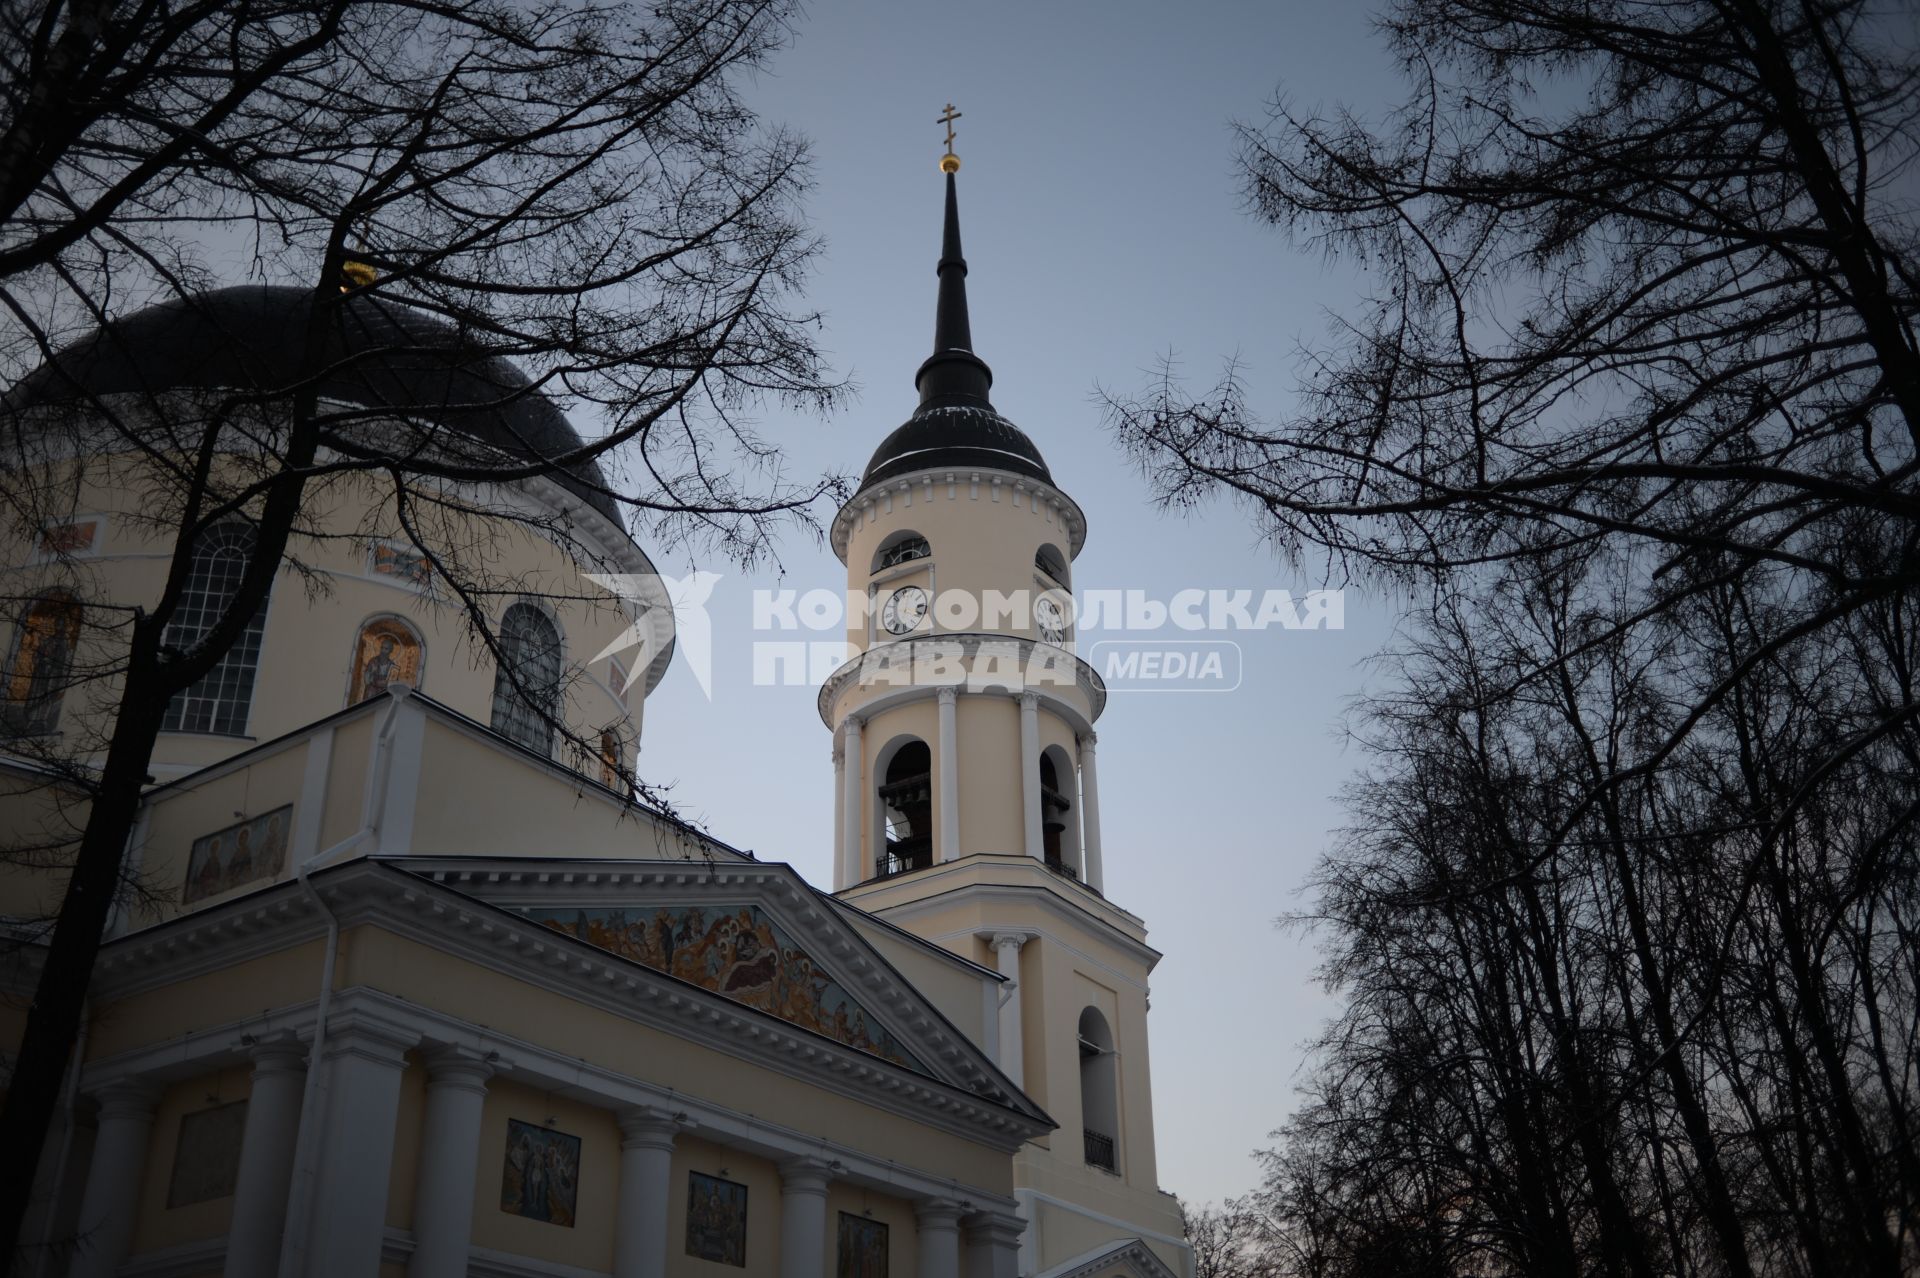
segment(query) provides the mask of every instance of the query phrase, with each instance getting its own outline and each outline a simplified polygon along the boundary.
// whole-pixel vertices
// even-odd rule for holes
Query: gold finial
[[[953,152],[953,145],[956,135],[951,123],[961,117],[963,113],[957,112],[950,101],[946,106],[943,115],[935,121],[946,125],[946,152],[940,162],[941,172],[949,174],[957,173],[961,165],[960,158]]]

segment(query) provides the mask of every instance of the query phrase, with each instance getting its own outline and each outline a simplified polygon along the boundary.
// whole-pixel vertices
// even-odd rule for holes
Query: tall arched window
[[[539,753],[551,754],[553,726],[559,715],[562,666],[562,648],[559,630],[543,610],[530,603],[514,603],[503,613],[497,641],[501,660],[496,670],[492,712],[492,727],[503,735]]]
[[[1086,1007],[1079,1017],[1080,1088],[1086,1164],[1118,1173],[1117,1056],[1111,1031],[1104,1016],[1094,1007]]]
[[[246,730],[266,619],[267,600],[264,596],[239,636],[205,676],[172,699],[163,719],[162,730],[240,735]],[[211,632],[231,605],[256,546],[258,532],[249,525],[231,521],[209,528],[196,543],[187,581],[164,642],[177,650],[190,647]]]
[[[884,843],[875,869],[880,877],[929,867],[932,863],[932,802],[930,749],[925,742],[914,737],[899,745],[887,761],[878,793]]]
[[[1044,863],[1056,871],[1078,879],[1080,870],[1080,845],[1073,799],[1076,791],[1076,776],[1072,761],[1061,747],[1054,745],[1044,749],[1040,761],[1043,847]]]
[[[51,733],[58,724],[62,696],[69,682],[82,619],[81,605],[65,594],[51,594],[32,601],[21,616],[16,632],[0,705],[0,732],[12,737]]]

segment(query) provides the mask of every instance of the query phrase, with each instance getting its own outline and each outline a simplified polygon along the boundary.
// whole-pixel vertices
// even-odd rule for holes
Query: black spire
[[[955,175],[950,170],[946,175],[946,203],[942,253],[937,268],[939,282],[933,354],[920,366],[915,379],[922,406],[969,404],[989,407],[988,393],[992,380],[991,368],[973,352],[965,285],[967,267],[961,248]]]

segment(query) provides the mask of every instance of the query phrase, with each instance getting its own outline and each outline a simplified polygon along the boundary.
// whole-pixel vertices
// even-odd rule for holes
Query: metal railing
[[[1085,1163],[1110,1171],[1117,1171],[1115,1156],[1115,1142],[1112,1136],[1089,1129],[1083,1129],[1085,1145]]]
[[[930,867],[932,863],[932,841],[929,835],[888,841],[886,851],[876,858],[875,878],[885,878],[911,871]]]

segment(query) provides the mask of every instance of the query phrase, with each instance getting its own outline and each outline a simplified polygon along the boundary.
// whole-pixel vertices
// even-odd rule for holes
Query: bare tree
[[[1282,1273],[1273,1239],[1274,1229],[1252,1200],[1228,1198],[1221,1205],[1205,1204],[1197,1208],[1179,1199],[1183,1232],[1193,1252],[1195,1278],[1275,1278]]]
[[[1281,1149],[1271,1184],[1323,1273],[1377,1273],[1382,1254],[1437,1272],[1899,1273],[1914,1255],[1912,904],[1916,716],[1910,622],[1919,584],[1920,338],[1913,186],[1917,52],[1908,12],[1848,0],[1832,3],[1447,0],[1394,6],[1381,24],[1413,86],[1408,102],[1378,123],[1275,110],[1267,126],[1242,130],[1242,169],[1256,214],[1365,265],[1379,286],[1307,363],[1297,410],[1263,421],[1233,370],[1198,396],[1167,375],[1141,395],[1110,400],[1112,424],[1173,506],[1229,495],[1289,554],[1322,547],[1348,568],[1397,580],[1428,600],[1423,644],[1398,658],[1400,695],[1363,713],[1381,768],[1355,795],[1356,828],[1321,880],[1330,976],[1352,1002],[1321,1047],[1326,1068]]]
[[[38,1150],[57,1097],[156,738],[173,699],[208,674],[253,622],[277,576],[306,577],[305,562],[333,539],[372,532],[408,538],[528,705],[557,705],[549,675],[519,665],[494,620],[500,600],[531,588],[497,569],[502,543],[537,535],[593,564],[596,552],[566,517],[497,500],[502,485],[550,480],[671,545],[696,540],[746,559],[765,552],[777,521],[801,520],[836,480],[791,484],[742,414],[768,398],[819,408],[834,398],[793,293],[812,250],[794,203],[807,182],[803,145],[762,129],[735,93],[740,74],[764,63],[786,38],[792,6],[784,0],[674,0],[664,3],[286,3],[9,6],[0,20],[0,53],[9,71],[0,137],[0,308],[12,319],[0,340],[9,393],[0,504],[23,545],[68,513],[87,484],[139,482],[143,530],[171,555],[159,600],[83,599],[86,634],[47,620],[68,689],[85,693],[91,726],[39,747],[39,762],[79,797],[71,843],[34,851],[69,868],[0,1121],[0,1146]],[[211,382],[114,378],[144,334],[121,325],[129,310],[156,302],[163,321],[222,335],[240,351]],[[293,337],[260,359],[209,286],[238,259],[254,279],[302,291]],[[208,535],[235,522],[247,531],[244,569],[211,611],[186,626],[182,596]],[[22,1155],[0,1172],[0,1254],[12,1255],[35,1160]],[[589,408],[607,427],[592,441],[541,426],[546,395]],[[397,381],[438,391],[438,412],[397,413],[382,397]],[[57,554],[35,581],[15,585],[16,607],[47,599],[69,568]],[[367,505],[369,527],[342,529],[314,512],[346,494]],[[591,760],[601,747],[549,712],[561,749]]]

